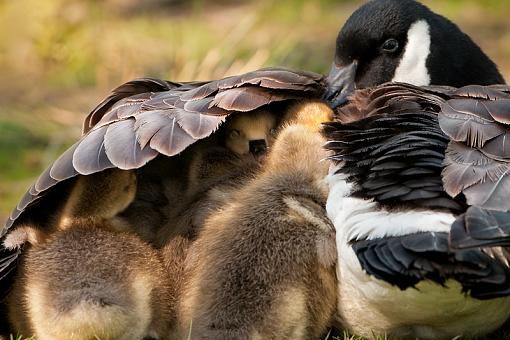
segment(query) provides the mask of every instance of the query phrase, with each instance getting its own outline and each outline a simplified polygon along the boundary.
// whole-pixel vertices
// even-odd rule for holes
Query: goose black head
[[[365,88],[391,81],[404,82],[419,86],[430,85],[445,85],[459,87],[471,84],[487,85],[505,83],[496,66],[479,47],[453,23],[444,17],[433,12],[425,6],[414,0],[372,0],[355,11],[346,22],[337,37],[335,57],[328,80],[328,89],[326,97],[335,107],[343,103],[354,88]]]

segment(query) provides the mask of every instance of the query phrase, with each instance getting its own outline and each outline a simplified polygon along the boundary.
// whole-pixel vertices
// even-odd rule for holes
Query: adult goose
[[[250,112],[269,105],[286,105],[294,100],[324,97],[335,107],[344,102],[354,87],[361,88],[374,86],[389,81],[404,81],[420,85],[438,83],[456,86],[479,84],[503,83],[503,79],[490,59],[452,23],[418,3],[410,0],[375,0],[369,2],[353,14],[339,34],[334,64],[328,77],[308,72],[279,69],[264,69],[233,77],[207,82],[178,83],[148,78],[135,80],[120,86],[86,117],[83,137],[50,166],[31,187],[16,207],[0,235],[4,240],[7,233],[31,221],[46,229],[51,223],[52,214],[64,200],[77,176],[93,174],[109,168],[140,169],[164,156],[173,157],[180,154],[189,146],[216,131],[230,114],[238,112]],[[2,250],[0,262],[0,295],[4,295],[8,290],[12,276],[23,247]]]
[[[339,261],[337,272],[339,285],[338,312],[347,329],[367,337],[372,333],[426,339],[449,339],[457,335],[473,336],[484,335],[500,327],[510,317],[510,272],[507,249],[493,246],[507,244],[500,239],[510,224],[510,191],[508,141],[510,117],[510,86],[422,87],[395,83],[357,91],[349,104],[339,110],[336,123],[326,123],[327,148],[333,152],[331,159],[336,165],[330,172],[327,212],[335,226]]]
[[[389,84],[371,88],[382,81],[405,82],[421,86],[436,84],[456,86],[500,84],[504,82],[496,67],[478,47],[452,23],[415,1],[374,0],[361,7],[348,20],[338,35],[335,60],[330,73],[330,85],[326,96],[335,108],[343,103],[354,88],[360,89],[350,99],[350,104],[338,110],[337,122],[326,126],[327,147],[335,153],[332,159],[337,165],[332,168],[329,179],[330,187],[327,211],[337,230],[339,297],[339,315],[345,327],[355,333],[367,336],[386,333],[404,337],[447,338],[460,334],[469,335],[485,334],[501,326],[509,316],[509,298],[500,298],[508,295],[508,261],[505,249],[495,247],[480,249],[475,247],[503,244],[508,223],[508,206],[505,206],[507,162],[505,158],[508,111],[508,88],[472,86],[463,88],[433,87],[420,88],[408,85]]]

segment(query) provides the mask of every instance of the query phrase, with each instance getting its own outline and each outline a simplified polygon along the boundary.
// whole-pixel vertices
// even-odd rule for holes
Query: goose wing
[[[376,240],[353,241],[353,248],[366,271],[393,284],[411,286],[425,277],[441,283],[445,278],[455,278],[473,297],[490,298],[509,295],[508,284],[510,277],[508,266],[510,257],[506,248],[498,247],[510,245],[510,143],[509,135],[510,111],[510,88],[505,86],[470,86],[458,89],[449,87],[417,87],[405,84],[385,84],[378,87],[356,92],[348,105],[340,109],[336,122],[324,124],[324,132],[328,141],[325,147],[332,151],[332,161],[341,164],[337,171],[353,186],[352,196],[372,199],[390,210],[399,207],[449,210],[458,216],[448,234],[429,232]],[[430,248],[422,249],[426,240],[430,241]]]
[[[267,68],[232,77],[205,82],[178,83],[148,78],[133,80],[118,87],[87,116],[84,122],[82,137],[43,172],[19,202],[0,233],[0,237],[4,237],[9,230],[28,221],[35,222],[48,217],[58,204],[63,201],[70,183],[78,175],[87,175],[99,172],[109,168],[132,169],[140,168],[160,154],[171,157],[180,153],[194,143],[212,134],[225,120],[228,115],[238,112],[250,112],[271,103],[303,98],[321,98],[325,88],[323,76],[316,73],[278,68]],[[2,249],[0,256],[0,278],[11,269],[19,252]]]
[[[487,86],[470,85],[451,92],[449,98],[441,106],[439,121],[441,127],[451,140],[446,150],[443,180],[445,190],[452,196],[463,194],[469,206],[466,212],[458,217],[452,228],[450,236],[450,245],[456,248],[466,248],[510,245],[510,87],[505,85]]]
[[[35,205],[54,186],[79,174],[86,175],[98,172],[109,168],[132,169],[140,168],[159,154],[171,157],[180,153],[196,141],[207,137],[215,131],[232,112],[249,112],[271,103],[292,99],[320,97],[324,90],[323,79],[321,75],[309,72],[289,70],[281,68],[268,68],[209,82],[177,83],[147,78],[131,81],[118,87],[87,116],[84,123],[83,136],[44,171],[26,193],[12,213],[0,235],[3,236],[30,207]]]

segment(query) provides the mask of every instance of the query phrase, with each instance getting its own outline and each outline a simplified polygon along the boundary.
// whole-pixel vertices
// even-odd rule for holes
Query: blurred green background
[[[343,0],[260,0],[256,1],[154,0],[0,0],[0,224],[36,176],[67,147],[80,137],[82,119],[112,88],[135,77],[152,76],[179,81],[212,79],[272,65],[279,65],[326,73],[331,62],[336,34],[345,20],[362,1]],[[510,78],[510,0],[430,0],[423,2],[454,21],[477,41],[499,66],[506,78]]]

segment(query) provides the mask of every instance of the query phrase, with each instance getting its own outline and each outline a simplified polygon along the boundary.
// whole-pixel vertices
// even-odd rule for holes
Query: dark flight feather
[[[448,279],[454,279],[462,285],[463,291],[478,299],[490,299],[508,295],[510,290],[510,272],[504,264],[495,260],[481,249],[456,250],[454,251],[449,249],[448,233],[425,232],[395,237],[387,237],[382,239],[355,241],[352,246],[364,269],[367,273],[395,285],[403,290],[414,286],[422,280],[429,280],[444,285]]]
[[[469,208],[466,212],[458,217],[452,226],[450,237],[450,243],[452,247],[460,249],[469,248],[489,246],[510,246],[510,214],[504,212],[485,209],[473,206]]]
[[[339,171],[347,175],[349,180],[355,184],[353,196],[372,198],[383,205],[392,206],[399,203],[410,207],[437,208],[455,210],[464,206],[463,199],[454,199],[444,191],[441,179],[445,151],[449,140],[438,125],[438,113],[446,97],[437,87],[428,91],[410,85],[398,84],[388,84],[368,90],[361,90],[354,95],[352,102],[339,110],[336,122],[324,124],[324,132],[328,141],[326,148],[333,152],[331,159],[335,162],[344,162]],[[355,106],[362,102],[369,103],[366,108]],[[356,100],[358,93],[363,99]],[[358,119],[353,119],[356,112]]]

